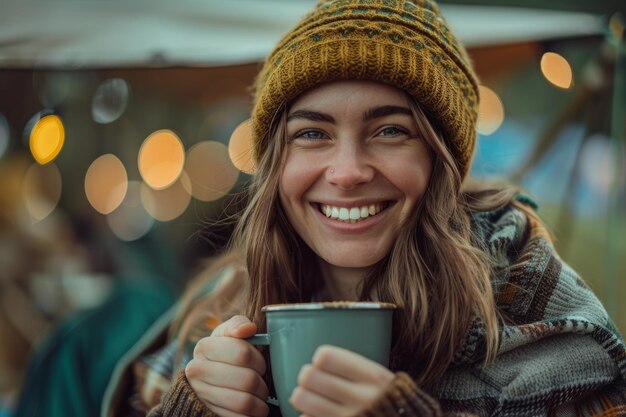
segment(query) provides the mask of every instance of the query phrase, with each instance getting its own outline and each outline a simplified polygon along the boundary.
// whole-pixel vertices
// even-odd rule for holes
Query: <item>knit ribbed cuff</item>
[[[162,401],[160,414],[164,417],[218,417],[208,409],[201,401],[187,380],[183,369],[175,377],[169,390],[165,395]]]
[[[386,390],[375,402],[371,408],[353,417],[372,417],[387,416],[410,417],[441,417],[441,410],[438,402],[418,387],[409,375],[403,372],[399,372]]]

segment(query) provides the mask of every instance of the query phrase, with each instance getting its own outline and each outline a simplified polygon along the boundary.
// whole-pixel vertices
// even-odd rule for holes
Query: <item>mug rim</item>
[[[368,301],[369,302],[355,301],[330,301],[326,302],[295,303],[277,304],[273,304],[262,307],[261,311],[264,312],[287,311],[299,311],[322,310],[340,310],[344,309],[349,310],[392,310],[397,309],[396,305],[392,303]]]

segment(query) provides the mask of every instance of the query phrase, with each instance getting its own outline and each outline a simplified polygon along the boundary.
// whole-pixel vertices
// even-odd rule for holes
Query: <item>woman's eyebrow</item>
[[[409,108],[400,106],[390,105],[383,106],[372,108],[366,111],[363,116],[363,121],[368,121],[390,115],[397,114],[402,114],[412,116],[413,114]]]
[[[386,105],[384,106],[376,107],[368,110],[364,113],[363,118],[364,121],[368,121],[390,115],[397,114],[402,114],[412,116],[412,113],[410,109],[406,107],[391,105]],[[287,116],[287,122],[296,119],[304,119],[312,121],[335,123],[335,119],[329,114],[308,110],[297,110]]]
[[[306,119],[312,121],[335,123],[335,119],[331,116],[327,114],[313,111],[305,110],[298,110],[288,115],[287,120],[288,122],[294,119]]]

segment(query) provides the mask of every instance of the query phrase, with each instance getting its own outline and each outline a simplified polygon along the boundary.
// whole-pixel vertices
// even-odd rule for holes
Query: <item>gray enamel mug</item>
[[[388,367],[391,343],[393,311],[397,308],[394,304],[375,302],[322,302],[318,303],[308,303],[269,305],[261,309],[265,313],[268,333],[255,335],[245,340],[255,345],[269,345],[270,365],[277,398],[269,398],[267,402],[279,406],[283,417],[296,417],[301,414],[294,409],[288,401],[297,383],[297,377],[303,365],[311,363],[314,352],[321,345],[332,345],[350,350]]]

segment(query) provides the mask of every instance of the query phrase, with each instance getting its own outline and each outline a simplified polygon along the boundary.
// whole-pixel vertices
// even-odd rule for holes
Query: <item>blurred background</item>
[[[257,0],[154,2],[36,1],[0,0],[0,417],[17,415],[23,379],[40,375],[45,361],[39,355],[67,344],[80,319],[94,320],[93,333],[80,338],[102,349],[112,341],[98,338],[108,329],[107,317],[122,317],[123,324],[138,334],[174,302],[187,280],[202,268],[204,260],[221,249],[229,237],[230,225],[218,221],[237,208],[237,193],[251,177],[246,123],[251,109],[250,87],[262,61],[279,37],[316,3],[312,0]],[[478,147],[472,173],[475,177],[512,181],[524,187],[539,202],[539,213],[552,228],[560,255],[577,270],[601,298],[622,332],[626,332],[625,277],[626,270],[624,140],[626,116],[626,54],[624,44],[624,3],[617,1],[576,2],[555,0],[441,1],[444,16],[467,46],[482,83]],[[116,349],[127,350],[134,339],[130,334]],[[106,381],[112,368],[97,370]],[[110,316],[92,318],[109,310]]]

